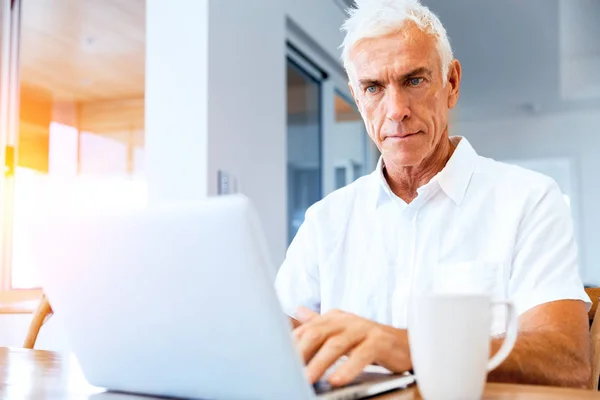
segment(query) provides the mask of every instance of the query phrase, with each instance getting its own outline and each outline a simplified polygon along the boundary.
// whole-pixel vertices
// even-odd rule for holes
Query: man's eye
[[[377,93],[377,88],[378,90],[377,86],[373,85],[369,86],[365,89],[370,93],[373,94]]]
[[[409,85],[412,86],[416,86],[420,85],[423,81],[423,78],[413,78],[409,79]]]

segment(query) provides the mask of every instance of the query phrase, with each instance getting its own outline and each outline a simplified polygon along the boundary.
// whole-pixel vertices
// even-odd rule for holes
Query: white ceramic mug
[[[481,398],[486,380],[487,373],[502,363],[511,352],[517,338],[518,324],[516,310],[510,301],[491,301],[487,295],[431,295],[418,295],[412,298],[409,311],[408,332],[412,362],[420,393],[425,400],[472,400]],[[492,308],[498,306],[507,307],[507,318],[508,324],[504,341],[499,351],[489,360],[491,338]]]

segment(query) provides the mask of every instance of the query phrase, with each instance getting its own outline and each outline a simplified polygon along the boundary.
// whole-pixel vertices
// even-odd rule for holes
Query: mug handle
[[[508,323],[506,335],[498,352],[488,361],[487,369],[488,373],[498,367],[508,356],[514,347],[518,333],[518,320],[515,305],[510,301],[505,300],[501,301],[494,301],[491,305],[492,307],[502,305],[506,307],[508,316]]]

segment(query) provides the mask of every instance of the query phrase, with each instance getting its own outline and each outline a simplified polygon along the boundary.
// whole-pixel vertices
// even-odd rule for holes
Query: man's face
[[[369,135],[381,152],[386,163],[397,167],[416,166],[433,154],[440,141],[447,136],[447,129],[449,109],[457,103],[460,78],[460,64],[455,60],[450,67],[449,81],[445,86],[442,75],[441,60],[436,45],[436,39],[424,33],[414,24],[408,22],[405,28],[402,32],[382,37],[363,39],[355,45],[350,54],[351,65],[349,72],[351,90],[363,117]]]

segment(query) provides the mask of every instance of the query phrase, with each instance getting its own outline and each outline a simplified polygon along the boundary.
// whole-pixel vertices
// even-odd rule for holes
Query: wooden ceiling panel
[[[143,97],[145,68],[145,0],[23,0],[21,48],[21,79],[29,85],[51,92],[55,100],[85,102],[89,101]]]
[[[143,132],[144,128],[144,98],[135,99],[104,101],[91,102],[81,103],[79,107],[79,121],[78,128],[83,131],[104,135],[116,134],[120,135],[125,132]],[[143,146],[143,135],[135,134],[136,137],[135,142],[135,146]]]

